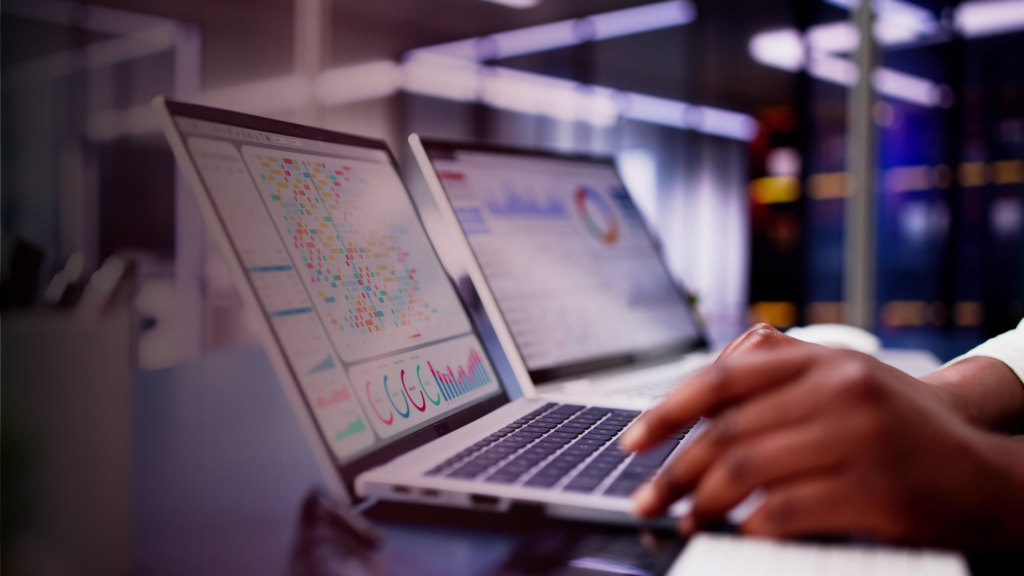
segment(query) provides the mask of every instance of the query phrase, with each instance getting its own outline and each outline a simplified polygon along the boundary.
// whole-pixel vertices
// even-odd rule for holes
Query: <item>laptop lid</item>
[[[156,99],[168,140],[197,198],[205,220],[233,271],[239,291],[265,335],[265,348],[332,487],[347,496],[358,473],[458,428],[509,401],[463,303],[442,267],[384,142],[231,112]]]
[[[483,285],[476,289],[494,303],[531,383],[538,384],[591,374],[601,370],[669,359],[706,345],[698,316],[666,268],[657,243],[647,229],[611,159],[568,155],[482,144],[421,139],[414,135],[410,140],[425,171],[443,211],[463,234]]]

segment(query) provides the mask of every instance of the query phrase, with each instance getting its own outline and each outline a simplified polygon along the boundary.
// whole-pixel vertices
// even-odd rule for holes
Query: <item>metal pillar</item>
[[[872,113],[875,100],[872,75],[876,65],[878,50],[872,31],[875,19],[871,1],[863,0],[852,16],[861,40],[853,58],[858,70],[858,81],[849,93],[847,122],[847,164],[848,190],[845,213],[844,286],[845,319],[847,323],[869,329],[874,325],[875,293],[875,162],[876,148],[875,131]]]
[[[324,69],[329,56],[330,22],[330,0],[295,0],[294,43],[294,67],[297,75],[306,79],[312,85],[315,79]],[[297,119],[300,123],[317,126],[322,125],[324,118],[323,107],[312,97],[308,102],[299,109]]]
[[[180,361],[194,360],[201,356],[204,346],[204,286],[206,247],[206,231],[196,199],[180,169],[176,166],[174,179],[175,209],[175,283],[179,356]],[[183,23],[175,26],[174,51],[175,97],[184,101],[195,100],[201,88],[201,39],[198,29]]]

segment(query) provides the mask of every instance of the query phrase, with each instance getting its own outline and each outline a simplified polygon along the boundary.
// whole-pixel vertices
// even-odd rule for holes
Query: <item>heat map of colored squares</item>
[[[293,253],[301,254],[300,272],[310,286],[311,294],[320,299],[330,321],[339,330],[367,334],[429,321],[432,310],[421,296],[415,270],[407,265],[408,255],[400,246],[398,233],[384,221],[363,210],[368,182],[348,165],[328,166],[323,162],[288,156],[258,155],[260,169],[258,175],[264,190],[272,190],[268,204],[275,219],[283,219],[286,244],[290,242]]]

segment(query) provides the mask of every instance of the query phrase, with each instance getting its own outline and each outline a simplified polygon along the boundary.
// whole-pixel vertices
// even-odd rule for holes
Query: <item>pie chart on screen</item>
[[[575,207],[578,215],[591,235],[605,245],[612,245],[616,243],[619,237],[619,222],[609,202],[595,190],[588,186],[580,186],[575,193]]]

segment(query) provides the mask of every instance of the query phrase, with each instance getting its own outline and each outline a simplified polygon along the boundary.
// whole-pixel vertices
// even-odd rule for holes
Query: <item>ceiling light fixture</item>
[[[484,0],[488,2],[517,9],[526,9],[534,7],[541,3],[543,0]]]
[[[480,62],[542,52],[581,44],[586,42],[608,39],[685,25],[696,19],[697,9],[690,0],[671,0],[636,7],[507,31],[481,37],[473,38],[416,49],[408,53],[407,57],[426,52]]]
[[[963,2],[954,10],[954,25],[957,31],[966,38],[975,38],[1024,30],[1024,0],[990,0],[984,1]]]

